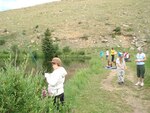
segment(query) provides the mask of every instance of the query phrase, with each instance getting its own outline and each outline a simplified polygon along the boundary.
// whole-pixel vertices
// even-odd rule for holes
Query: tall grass
[[[66,100],[68,103],[72,103],[69,105],[73,108],[76,104],[76,100],[75,102],[77,96],[79,95],[86,86],[88,84],[90,77],[91,77],[97,74],[102,73],[102,70],[100,70],[100,66],[101,66],[100,62],[99,62],[95,59],[92,58],[89,62],[89,64],[86,68],[82,68],[76,72],[74,76],[66,82],[65,86],[65,90]]]

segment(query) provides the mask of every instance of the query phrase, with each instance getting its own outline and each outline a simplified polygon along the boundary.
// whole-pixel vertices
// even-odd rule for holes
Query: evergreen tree
[[[57,50],[55,47],[55,45],[53,43],[52,36],[51,38],[51,33],[49,29],[46,29],[45,33],[44,34],[45,37],[44,38],[42,41],[42,49],[44,56],[44,58],[43,67],[45,71],[51,71],[52,69],[51,63],[48,61],[51,61],[54,56],[56,56]]]

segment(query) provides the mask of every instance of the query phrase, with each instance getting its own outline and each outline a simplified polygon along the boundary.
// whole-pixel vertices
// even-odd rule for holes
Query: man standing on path
[[[135,60],[137,67],[137,77],[138,81],[135,85],[145,86],[144,85],[144,81],[145,67],[146,55],[144,54],[142,48],[138,48],[138,52],[136,56],[136,60]]]

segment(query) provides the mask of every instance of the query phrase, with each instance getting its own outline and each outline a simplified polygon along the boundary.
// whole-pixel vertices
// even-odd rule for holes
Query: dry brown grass
[[[29,40],[36,38],[37,35],[41,35],[47,28],[53,29],[53,36],[59,39],[66,39],[59,44],[74,47],[82,47],[103,46],[106,44],[101,44],[101,39],[105,38],[109,40],[110,42],[114,43],[111,36],[112,30],[118,26],[123,29],[124,34],[134,34],[137,36],[141,36],[141,34],[149,33],[150,27],[149,29],[150,23],[149,19],[150,17],[149,13],[150,11],[150,4],[149,0],[70,0],[66,0],[59,2],[46,4],[33,7],[10,11],[0,12],[0,30],[7,29],[11,33],[15,32],[20,33],[24,30],[26,31],[26,35],[22,38]],[[87,35],[89,41],[79,41],[84,44],[78,43],[78,39],[84,35]],[[33,31],[38,24],[38,33]],[[132,29],[132,32],[127,32],[126,29]],[[18,39],[20,38],[20,34],[17,38]],[[115,41],[116,44],[120,42]]]

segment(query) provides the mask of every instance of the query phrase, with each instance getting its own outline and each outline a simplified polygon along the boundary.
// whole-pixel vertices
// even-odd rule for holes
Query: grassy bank
[[[76,113],[118,113],[124,111],[131,111],[130,107],[124,103],[122,103],[121,97],[117,95],[112,92],[104,91],[106,90],[101,89],[101,81],[108,76],[109,71],[104,69],[103,66],[103,64],[98,57],[93,57],[92,60],[90,60],[88,68],[79,70],[72,79],[67,82],[65,86],[66,96],[66,100],[71,103],[70,105]]]

